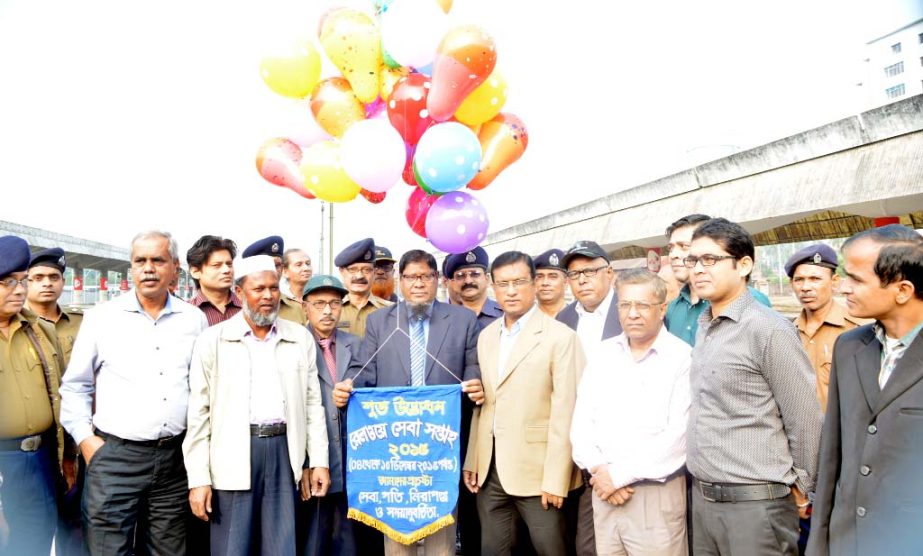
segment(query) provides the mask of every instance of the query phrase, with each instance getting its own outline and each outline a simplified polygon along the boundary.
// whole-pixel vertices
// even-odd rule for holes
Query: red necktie
[[[337,383],[336,364],[335,354],[331,348],[333,337],[329,337],[327,338],[318,339],[318,343],[322,347],[323,355],[327,368],[334,383]]]

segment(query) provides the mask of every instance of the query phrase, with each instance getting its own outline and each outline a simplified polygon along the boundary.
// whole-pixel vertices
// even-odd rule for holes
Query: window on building
[[[921,33],[918,35],[919,43],[922,44],[923,44],[923,33]]]
[[[899,42],[892,45],[891,44],[891,49],[892,53],[901,53],[902,49],[901,48],[901,43]]]
[[[886,76],[891,77],[901,74],[904,71],[903,62],[898,62],[898,63],[885,67],[884,70]]]
[[[903,83],[886,89],[886,94],[888,98],[892,99],[902,97],[905,93],[905,87]]]

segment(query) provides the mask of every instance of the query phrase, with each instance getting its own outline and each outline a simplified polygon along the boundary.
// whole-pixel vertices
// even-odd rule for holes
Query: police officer
[[[376,246],[375,251],[374,268],[371,288],[372,294],[378,297],[389,301],[393,303],[399,301],[395,292],[394,267],[396,260],[388,248],[381,246]]]
[[[24,307],[29,283],[28,273],[31,251],[27,242],[16,236],[0,236],[0,341],[3,345],[0,351],[0,475],[4,479],[0,494],[0,523],[6,521],[9,531],[8,536],[0,535],[0,555],[49,555],[57,519],[56,486],[61,476],[60,462],[64,449],[64,438],[60,423],[60,398],[58,390],[63,369],[62,349],[52,325]]]
[[[487,272],[489,261],[486,251],[479,246],[474,249],[463,253],[449,255],[444,262],[444,272],[450,291],[450,297],[454,294],[463,306],[471,310],[477,315],[478,323],[482,329],[499,317],[503,315],[502,310],[496,302],[488,297],[487,287],[488,283]]]
[[[565,294],[567,281],[566,276],[566,271],[562,264],[565,253],[559,249],[550,249],[535,257],[534,262],[536,270],[535,282],[536,286],[536,298],[539,309],[554,318],[566,306]]]
[[[51,248],[36,253],[32,256],[28,271],[29,285],[27,296],[27,307],[41,318],[53,324],[62,347],[65,364],[69,362],[71,353],[83,316],[82,310],[78,309],[63,310],[58,303],[64,288],[64,272],[66,268],[66,260],[64,250],[60,248]]]
[[[283,275],[283,266],[284,240],[279,236],[268,236],[249,245],[242,253],[241,258],[247,258],[256,255],[266,255],[272,258],[279,276]],[[278,317],[303,325],[307,325],[307,319],[300,300],[292,298],[282,294]]]
[[[336,256],[334,263],[339,269],[344,284],[348,292],[344,300],[338,328],[361,338],[365,337],[366,320],[369,314],[380,308],[392,305],[392,303],[371,293],[371,288],[375,257],[375,247],[373,238],[366,238],[348,246]]]

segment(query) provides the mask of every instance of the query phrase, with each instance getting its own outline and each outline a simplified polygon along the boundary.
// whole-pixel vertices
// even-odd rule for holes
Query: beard
[[[267,314],[252,311],[248,303],[245,301],[242,308],[245,317],[253,324],[258,327],[262,328],[271,326],[275,321],[279,312],[279,305],[277,304],[275,309],[271,313]]]
[[[426,318],[427,312],[432,303],[433,302],[421,303],[406,302],[409,314],[410,319],[417,319],[422,320]]]
[[[395,284],[393,280],[387,280],[385,281],[373,281],[371,288],[371,293],[376,296],[385,300],[389,300],[393,294],[395,289]]]

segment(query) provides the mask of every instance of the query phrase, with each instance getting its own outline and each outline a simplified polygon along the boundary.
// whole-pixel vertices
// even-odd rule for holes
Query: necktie
[[[337,379],[335,354],[331,348],[332,341],[332,337],[318,339],[318,342],[322,349],[323,356],[328,370],[333,382],[336,383]]]
[[[420,386],[424,385],[425,364],[426,359],[425,346],[425,337],[424,332],[423,319],[414,318],[411,322],[411,386]]]

